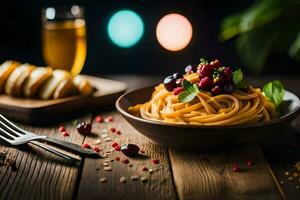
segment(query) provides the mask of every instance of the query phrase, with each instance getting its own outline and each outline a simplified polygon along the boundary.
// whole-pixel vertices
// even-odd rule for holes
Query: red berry
[[[212,67],[210,64],[206,64],[206,65],[201,66],[199,71],[200,77],[211,77],[212,75],[213,68]]]
[[[221,65],[220,61],[217,59],[213,60],[215,61],[210,62],[210,64],[213,69],[216,68],[220,67]]]
[[[140,149],[140,153],[143,154],[146,152],[142,149],[141,151]]]
[[[113,148],[117,151],[121,151],[121,146],[116,146]]]
[[[91,149],[91,146],[89,144],[85,143],[81,146],[84,148]]]
[[[254,163],[253,161],[248,161],[247,164],[248,167],[252,167]]]
[[[99,123],[103,122],[103,118],[101,116],[97,116],[95,119],[96,122]]]
[[[153,159],[152,162],[154,164],[159,164],[159,160],[157,159]]]
[[[95,148],[93,150],[98,153],[102,150],[101,149],[97,147],[93,147]]]
[[[206,89],[210,89],[212,85],[212,81],[209,77],[205,77],[201,79],[198,85],[200,88],[200,89],[205,90]]]
[[[90,123],[86,122],[81,122],[83,123],[79,123],[77,126],[77,130],[80,134],[84,134],[84,135],[92,133],[91,132],[92,127]]]
[[[61,132],[64,132],[65,131],[65,127],[63,126],[61,126],[57,129]]]
[[[115,159],[116,161],[120,161],[120,157],[117,156]]]
[[[114,147],[118,146],[120,145],[116,142],[114,142],[114,144],[113,142],[111,146]]]
[[[211,91],[213,93],[211,94],[215,96],[221,94],[222,92],[222,88],[220,86],[216,86],[214,87],[213,87]]]
[[[142,169],[144,171],[148,171],[149,169],[148,168],[144,166]]]
[[[115,128],[111,128],[110,131],[114,133],[115,131],[116,133],[116,129]]]
[[[123,159],[121,162],[125,164],[128,164],[129,162],[129,160],[127,159]]]
[[[224,78],[226,81],[230,81],[232,77],[232,71],[229,67],[225,67],[223,72],[224,76]]]
[[[116,133],[117,135],[121,135],[121,131],[117,130]]]
[[[113,121],[113,118],[114,117],[110,116],[106,118],[105,121],[106,122],[108,123]]]
[[[69,135],[69,133],[65,131],[64,130],[63,135],[64,137],[68,137]]]
[[[184,91],[184,88],[182,87],[178,87],[174,89],[173,92],[174,95],[177,95]]]

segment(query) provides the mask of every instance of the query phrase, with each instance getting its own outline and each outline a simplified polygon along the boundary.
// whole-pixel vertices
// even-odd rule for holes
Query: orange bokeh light
[[[184,49],[190,42],[192,38],[193,31],[192,26],[188,19],[182,15],[176,13],[172,13],[163,17],[158,23],[156,29],[156,36],[158,41],[161,46],[168,50],[173,51],[178,51]]]

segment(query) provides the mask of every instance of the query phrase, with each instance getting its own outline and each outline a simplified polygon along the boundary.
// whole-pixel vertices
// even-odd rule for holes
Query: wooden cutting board
[[[87,112],[99,112],[106,108],[114,105],[115,101],[120,95],[124,93],[127,87],[125,83],[107,79],[84,75],[90,82],[97,91],[90,96],[74,96],[60,99],[52,100],[44,100],[32,99],[16,98],[5,95],[0,95],[0,113],[7,117],[11,119],[19,122],[37,125],[46,125],[56,123],[60,121],[70,119],[80,115]]]

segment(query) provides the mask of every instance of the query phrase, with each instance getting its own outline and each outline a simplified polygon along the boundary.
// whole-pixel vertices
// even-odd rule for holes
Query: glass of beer
[[[85,62],[87,49],[86,34],[86,28],[84,16],[84,10],[82,7],[75,5],[68,7],[63,6],[57,7],[49,7],[42,10],[42,44],[43,58],[47,65],[55,69],[61,69],[69,71],[73,76],[79,74],[83,67]]]

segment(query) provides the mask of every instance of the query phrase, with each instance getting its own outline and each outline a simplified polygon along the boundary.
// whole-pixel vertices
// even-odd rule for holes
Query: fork
[[[97,155],[97,154],[94,150],[84,148],[78,145],[73,143],[52,138],[45,136],[41,136],[25,130],[19,127],[0,114],[0,131],[6,135],[7,137],[0,135],[0,138],[13,145],[18,145],[30,142],[36,145],[39,145],[40,147],[45,149],[45,146],[33,141],[45,141],[52,144],[79,154],[82,155],[91,155],[89,156]],[[53,154],[55,150],[51,148],[51,150]]]
[[[30,143],[41,148],[57,155],[69,161],[77,163],[81,161],[81,160],[70,156],[54,149],[50,147],[35,141],[31,141],[28,143]],[[5,130],[0,127],[0,132],[5,134],[8,138],[2,135],[0,135],[0,138],[12,145],[16,145],[23,144],[19,142],[17,137],[14,135],[13,135],[14,133]],[[16,142],[15,140],[16,138]]]

